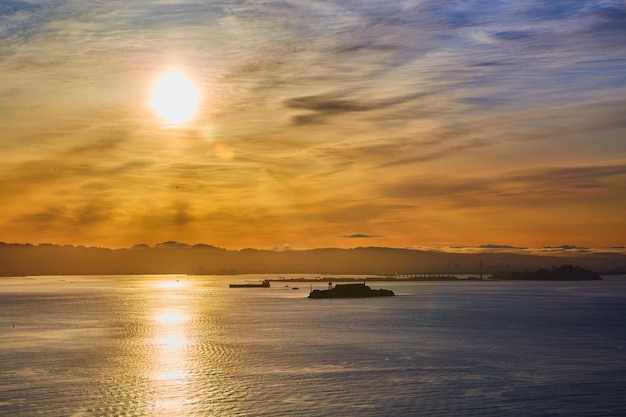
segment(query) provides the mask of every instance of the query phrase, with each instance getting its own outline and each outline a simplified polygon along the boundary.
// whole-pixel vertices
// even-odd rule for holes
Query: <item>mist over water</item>
[[[626,416],[626,291],[626,280],[616,279],[597,282],[513,282],[369,283],[373,288],[391,288],[398,296],[372,299],[307,300],[310,283],[273,283],[271,288],[229,289],[227,283],[261,278],[257,276],[84,276],[4,278],[0,279],[0,416],[355,416]]]

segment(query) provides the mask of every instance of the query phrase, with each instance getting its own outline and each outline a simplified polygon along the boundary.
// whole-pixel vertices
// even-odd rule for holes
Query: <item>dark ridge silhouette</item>
[[[252,249],[232,250],[201,244],[192,246],[170,241],[155,246],[139,245],[129,249],[113,249],[80,246],[45,244],[36,245],[0,243],[0,276],[47,275],[94,275],[165,274],[175,273],[208,275],[213,274],[316,274],[396,276],[439,273],[448,275],[477,274],[479,270],[479,262],[483,262],[485,276],[505,272],[524,272],[569,263],[600,273],[625,270],[626,256],[619,254],[592,255],[588,254],[566,257],[527,255],[504,253],[464,254],[419,250],[376,247],[361,247],[350,249],[325,248],[321,249],[277,251]]]
[[[550,269],[542,269],[532,272],[512,272],[496,274],[491,278],[501,280],[513,280],[556,281],[577,281],[598,280],[602,280],[602,277],[598,274],[594,272],[577,266],[567,265],[563,265],[558,267],[554,267]]]

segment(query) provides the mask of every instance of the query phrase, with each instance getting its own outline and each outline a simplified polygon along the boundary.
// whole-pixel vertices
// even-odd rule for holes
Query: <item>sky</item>
[[[626,3],[622,0],[450,0],[314,0],[150,1],[2,0],[0,12],[0,241],[119,247],[172,241],[209,244],[226,248],[294,249],[375,246],[465,250],[626,251]],[[156,82],[171,70],[184,75],[198,89],[199,101],[190,119],[177,125],[162,118],[150,104]]]

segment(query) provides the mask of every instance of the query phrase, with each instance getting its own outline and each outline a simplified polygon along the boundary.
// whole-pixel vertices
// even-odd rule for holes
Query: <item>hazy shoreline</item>
[[[191,247],[144,247],[137,249],[114,249],[51,245],[8,244],[2,243],[0,247],[0,276],[84,275],[181,274],[214,275],[262,274],[376,275],[392,277],[423,274],[462,275],[479,275],[482,267],[485,276],[507,272],[529,272],[558,265],[571,264],[602,274],[617,274],[626,272],[626,254],[587,254],[567,256],[550,256],[496,252],[478,254],[452,253],[407,249],[364,247],[349,249],[321,249],[281,251],[248,249],[234,251],[207,245],[199,245]]]

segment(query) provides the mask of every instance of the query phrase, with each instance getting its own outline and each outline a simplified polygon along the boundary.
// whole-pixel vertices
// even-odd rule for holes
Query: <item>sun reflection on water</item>
[[[176,335],[167,335],[157,339],[158,344],[171,349],[178,349],[188,344],[187,339],[180,337]]]
[[[183,287],[184,287],[184,282],[183,282],[178,279],[170,281],[160,282],[157,285],[158,288],[163,289],[179,289]]]
[[[157,322],[164,324],[176,324],[181,323],[187,320],[186,316],[179,312],[168,311],[158,315],[156,318]]]
[[[157,374],[155,378],[156,380],[163,381],[170,381],[183,380],[187,377],[185,373],[179,372],[162,372],[158,374]]]
[[[152,314],[154,334],[151,352],[150,368],[148,376],[152,386],[152,396],[149,407],[152,416],[180,416],[193,414],[194,402],[190,397],[193,392],[193,366],[188,348],[192,331],[190,315],[187,306],[189,296],[185,291],[181,291],[183,283],[176,281],[159,282],[157,286],[162,290],[156,293],[154,309]]]

